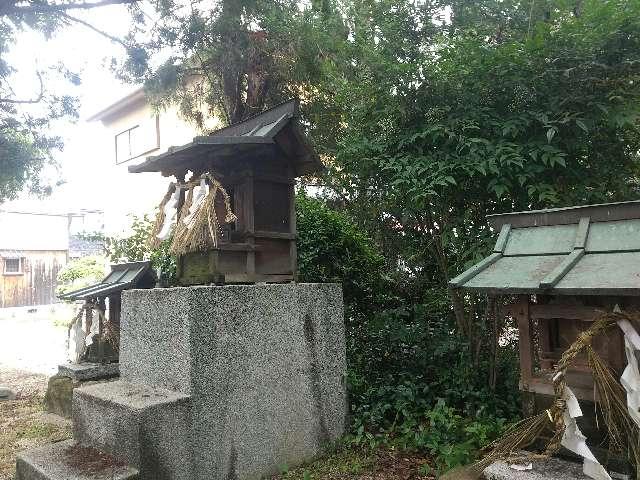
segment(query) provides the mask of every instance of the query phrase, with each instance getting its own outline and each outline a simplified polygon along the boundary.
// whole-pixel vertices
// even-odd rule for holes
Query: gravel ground
[[[65,362],[66,326],[55,326],[51,319],[43,315],[32,316],[28,315],[15,318],[0,319],[0,368],[20,370],[33,373],[52,375],[56,373],[58,364]]]
[[[17,394],[15,401],[0,401],[0,480],[10,480],[14,478],[16,452],[21,450],[70,437],[70,427],[63,422],[54,422],[43,413],[43,397],[46,390],[48,377],[57,372],[57,365],[65,361],[65,350],[66,328],[55,326],[48,309],[42,309],[30,314],[24,309],[9,312],[0,312],[0,385],[8,387]]]

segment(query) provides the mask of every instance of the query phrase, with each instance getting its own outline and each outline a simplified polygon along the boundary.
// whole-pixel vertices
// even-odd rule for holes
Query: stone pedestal
[[[74,437],[80,444],[94,447],[131,467],[142,480],[252,480],[274,474],[284,465],[290,466],[309,461],[321,453],[323,448],[343,435],[347,414],[345,340],[341,285],[335,284],[291,284],[211,286],[123,291],[120,352],[121,381],[75,390],[73,399]]]
[[[592,480],[583,473],[583,467],[581,463],[571,461],[554,457],[543,459],[535,459],[530,462],[532,467],[530,470],[518,470],[511,468],[508,463],[501,461],[496,462],[487,467],[483,473],[485,480]],[[630,480],[630,476],[621,474],[611,474],[620,480]],[[528,460],[523,463],[529,463]]]
[[[57,374],[49,378],[47,390],[45,396],[45,407],[47,412],[61,416],[65,418],[71,418],[72,412],[72,402],[73,390],[85,384],[90,384],[100,381],[104,381],[119,376],[119,363],[103,364],[98,364],[85,362],[83,363],[68,363],[59,365]]]

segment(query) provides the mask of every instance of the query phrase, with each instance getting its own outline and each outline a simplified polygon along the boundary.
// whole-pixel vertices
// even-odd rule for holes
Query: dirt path
[[[27,315],[21,317],[5,319],[0,319],[0,368],[10,368],[38,374],[51,375],[56,374],[57,366],[65,361],[66,327],[55,326],[52,320],[44,315],[34,316]]]
[[[57,366],[65,360],[65,344],[66,328],[54,326],[52,320],[43,315],[24,315],[13,318],[0,318],[0,386],[6,386],[16,393],[16,399],[11,401],[0,401],[0,480],[13,480],[15,470],[15,454],[21,450],[70,437],[70,428],[63,424],[53,424],[43,416],[43,399],[47,385],[48,377],[57,371]]]
[[[63,424],[53,424],[43,418],[43,396],[46,389],[47,376],[8,368],[0,366],[0,384],[7,386],[17,394],[16,399],[12,401],[0,401],[0,480],[10,480],[14,478],[16,453],[22,450],[54,441],[62,440],[70,437],[71,433],[70,428]]]

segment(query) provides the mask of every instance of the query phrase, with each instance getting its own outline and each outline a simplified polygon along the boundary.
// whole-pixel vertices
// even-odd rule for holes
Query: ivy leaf
[[[582,120],[578,119],[576,121],[577,126],[587,133],[589,132],[589,131],[586,125]]]

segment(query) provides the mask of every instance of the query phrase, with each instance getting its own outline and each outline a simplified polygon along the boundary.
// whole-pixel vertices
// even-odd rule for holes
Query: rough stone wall
[[[271,284],[198,287],[124,292],[121,347],[121,375],[127,380],[175,389],[191,395],[192,439],[195,476],[198,480],[223,479],[256,479],[277,472],[280,465],[292,466],[311,459],[345,431],[347,405],[345,381],[346,366],[343,303],[341,286],[336,284]]]

